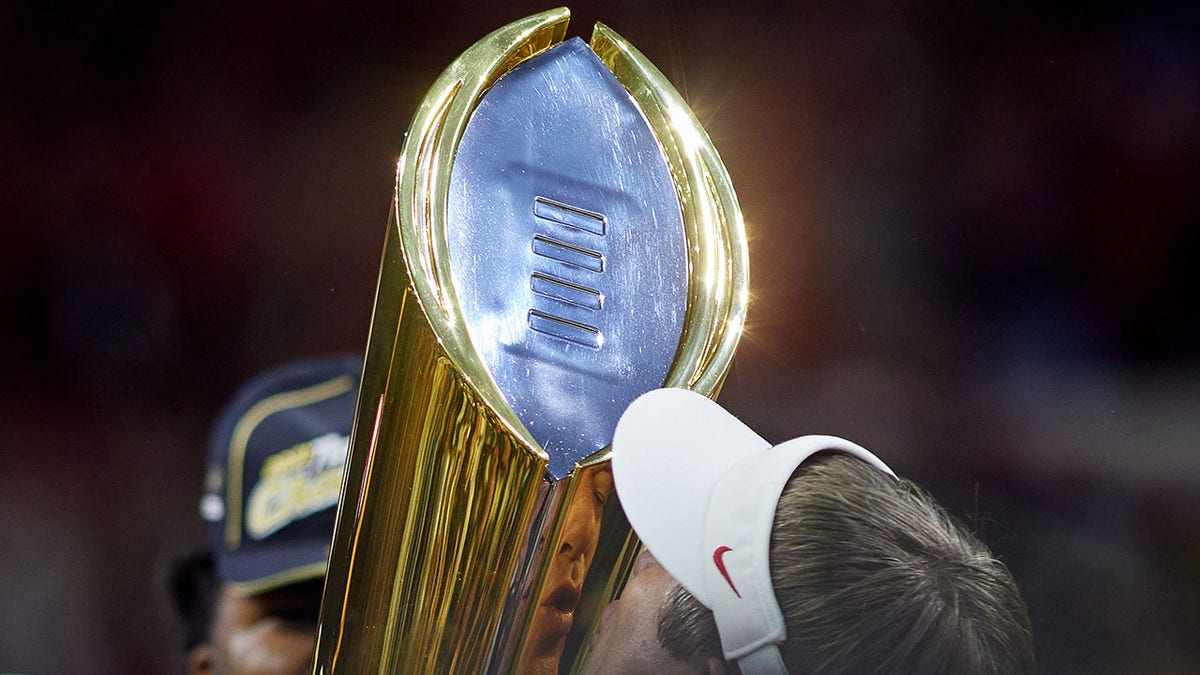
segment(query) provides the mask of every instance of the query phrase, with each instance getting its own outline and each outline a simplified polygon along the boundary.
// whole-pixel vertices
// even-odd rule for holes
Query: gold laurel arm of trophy
[[[719,156],[687,105],[657,69],[619,35],[598,23],[589,46],[565,38],[569,12],[561,7],[510,24],[474,44],[438,78],[415,114],[402,149],[325,590],[314,673],[478,672],[566,672],[576,665],[602,608],[622,586],[636,544],[614,498],[606,450],[616,418],[632,398],[658,386],[680,386],[715,396],[741,334],[748,297],[746,239],[736,196]]]

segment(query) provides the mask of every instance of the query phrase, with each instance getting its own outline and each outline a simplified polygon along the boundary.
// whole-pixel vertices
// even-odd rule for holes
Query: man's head
[[[861,447],[833,437],[804,437],[773,447],[711,401],[683,390],[659,390],[635,402],[617,427],[613,463],[617,492],[628,518],[652,555],[640,559],[621,599],[608,609],[593,642],[589,667],[597,671],[722,672],[865,673],[1018,673],[1033,670],[1028,617],[1010,573],[981,544],[912,483],[896,479],[885,465]]]
[[[173,575],[172,588],[176,603],[188,625],[189,672],[227,673],[308,673],[311,664],[318,614],[359,379],[362,358],[348,356],[298,362],[264,373],[244,386],[227,405],[214,427],[200,513],[210,522],[210,548],[181,562]]]

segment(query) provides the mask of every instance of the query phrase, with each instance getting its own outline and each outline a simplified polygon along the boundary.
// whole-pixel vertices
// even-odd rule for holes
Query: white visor
[[[870,452],[851,442],[831,436],[805,436],[773,446],[716,403],[695,392],[681,389],[658,389],[641,396],[631,404],[617,424],[612,447],[612,466],[616,490],[627,518],[646,548],[679,583],[714,613],[726,660],[736,661],[744,674],[787,673],[776,645],[786,639],[784,619],[774,594],[769,565],[770,538],[777,502],[796,467],[816,453],[829,449],[854,455],[894,477],[894,473]]]

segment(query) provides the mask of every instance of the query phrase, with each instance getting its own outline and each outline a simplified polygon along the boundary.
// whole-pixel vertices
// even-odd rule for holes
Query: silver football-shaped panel
[[[465,129],[452,168],[447,218],[451,276],[470,338],[514,411],[549,455],[549,472],[556,478],[566,477],[578,461],[609,444],[618,417],[636,396],[663,385],[679,344],[686,311],[688,274],[686,240],[679,204],[668,166],[652,130],[626,91],[584,42],[575,37],[529,60],[503,77],[482,99]]]

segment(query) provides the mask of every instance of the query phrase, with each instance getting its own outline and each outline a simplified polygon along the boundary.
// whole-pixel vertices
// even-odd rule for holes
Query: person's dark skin
[[[322,579],[315,579],[252,595],[228,584],[222,587],[216,606],[210,642],[193,647],[188,656],[188,672],[192,674],[241,675],[311,673],[323,583]]]

